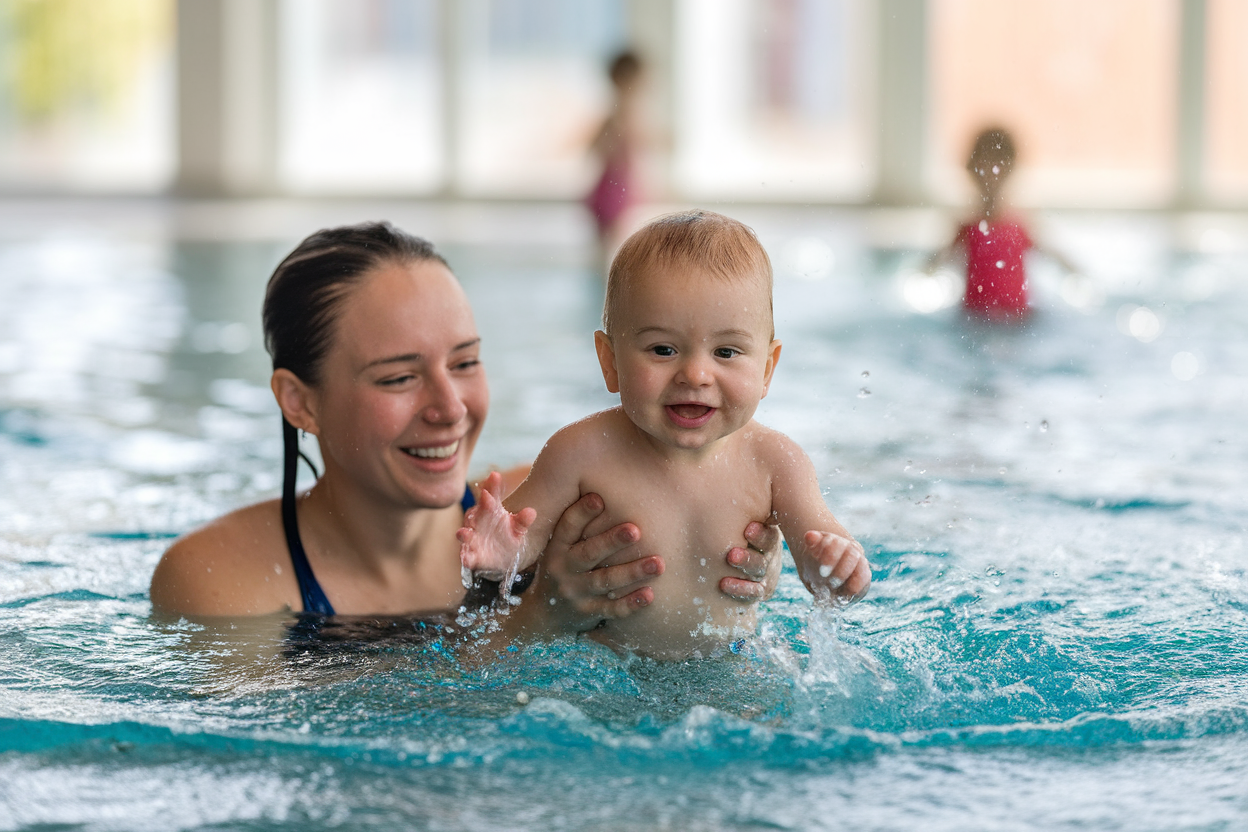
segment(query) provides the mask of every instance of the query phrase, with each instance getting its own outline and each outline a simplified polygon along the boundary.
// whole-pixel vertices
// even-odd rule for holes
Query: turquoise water
[[[0,658],[0,828],[156,829],[1240,829],[1248,827],[1248,430],[1248,257],[1169,252],[1147,226],[1115,231],[1122,257],[1081,250],[1093,282],[1065,296],[1093,302],[1081,311],[1066,303],[1057,276],[1036,272],[1039,314],[1024,330],[969,329],[950,308],[923,315],[906,304],[908,256],[865,248],[852,221],[796,239],[782,222],[758,226],[777,259],[776,324],[786,349],[760,419],[795,436],[815,459],[832,509],[866,544],[876,571],[870,598],[838,616],[814,612],[791,570],[767,606],[759,636],[732,660],[669,665],[620,658],[592,644],[540,644],[486,660],[460,641],[395,638],[280,651],[271,621],[206,626],[151,621],[146,581],[169,538],[230,508],[276,494],[280,447],[256,320],[264,277],[289,243],[191,243],[81,235],[0,243]],[[464,249],[449,252],[479,312],[494,399],[478,461],[506,463],[530,457],[553,429],[611,401],[600,388],[591,342],[600,288],[564,257]]]

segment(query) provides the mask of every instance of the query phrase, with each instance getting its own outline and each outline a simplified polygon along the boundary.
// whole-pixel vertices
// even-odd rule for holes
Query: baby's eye
[[[714,354],[717,358],[730,359],[741,354],[739,350],[728,347],[721,347],[714,350]]]
[[[665,357],[675,356],[676,352],[673,347],[665,345],[660,345],[651,348],[651,351],[658,356]]]

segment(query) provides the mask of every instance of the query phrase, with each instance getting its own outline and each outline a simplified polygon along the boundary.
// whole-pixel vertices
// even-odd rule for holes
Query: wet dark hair
[[[1005,167],[1011,168],[1016,158],[1016,151],[1015,144],[1011,135],[1004,127],[994,126],[982,130],[975,139],[968,161],[968,168],[973,168],[977,162],[987,159],[991,159],[1003,162]]]
[[[313,385],[319,383],[321,366],[332,340],[334,326],[342,300],[365,274],[385,264],[432,260],[446,266],[446,261],[428,240],[406,233],[387,222],[370,222],[320,230],[304,239],[276,268],[267,285],[262,315],[266,349],[272,358],[273,369],[288,369],[306,383]]]
[[[386,222],[371,222],[319,230],[303,240],[275,269],[266,287],[262,316],[265,346],[272,359],[273,369],[287,369],[311,386],[320,382],[323,361],[333,341],[335,325],[343,300],[368,272],[387,264],[432,261],[448,265],[430,242],[403,231]],[[283,416],[284,462],[283,512],[294,512],[294,492],[298,459],[302,457],[316,471],[299,449],[297,431]]]
[[[642,66],[641,58],[634,52],[626,49],[616,54],[608,64],[608,75],[613,84],[617,86],[622,86],[635,80],[640,73]]]

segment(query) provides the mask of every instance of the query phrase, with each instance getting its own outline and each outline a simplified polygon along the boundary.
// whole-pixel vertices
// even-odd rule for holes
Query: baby
[[[826,508],[812,463],[796,443],[751,418],[768,387],[782,348],[773,330],[770,260],[751,230],[735,220],[712,212],[696,211],[665,216],[648,224],[625,241],[610,267],[602,329],[594,337],[607,390],[620,395],[621,405],[588,417],[557,432],[540,452],[527,479],[500,504],[498,481],[488,481],[479,506],[469,511],[459,535],[464,568],[493,575],[525,568],[537,558],[563,509],[590,491],[600,494],[607,508],[586,531],[586,537],[628,520],[643,529],[667,564],[664,573],[652,581],[654,602],[626,618],[605,621],[591,634],[614,648],[665,659],[713,655],[755,629],[755,605],[717,592],[718,581],[730,572],[724,557],[729,548],[746,546],[740,532],[751,521],[778,524],[790,547],[802,581],[817,598],[855,600],[867,592],[871,572],[862,548]],[[644,554],[635,543],[612,562],[625,562]]]

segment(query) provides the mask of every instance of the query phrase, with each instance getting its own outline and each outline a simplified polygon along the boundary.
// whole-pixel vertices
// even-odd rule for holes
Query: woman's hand
[[[602,562],[641,539],[640,530],[632,523],[621,524],[588,539],[582,539],[587,526],[606,509],[601,497],[591,492],[566,509],[560,518],[540,559],[533,583],[524,594],[521,605],[510,613],[522,630],[551,633],[582,632],[591,629],[603,620],[624,618],[653,601],[653,590],[647,583],[664,572],[664,563],[660,557],[652,555],[614,566],[601,566]]]
[[[724,577],[719,584],[719,590],[724,594],[743,601],[759,601],[770,597],[774,592],[778,583],[783,561],[782,537],[777,527],[751,521],[743,532],[749,548],[734,547],[728,552],[726,559],[729,565],[743,573],[746,578]]]

